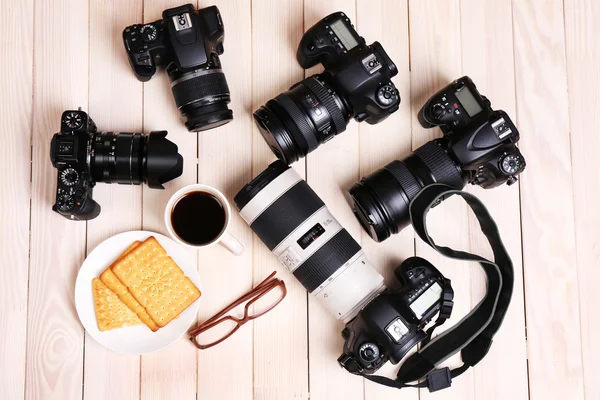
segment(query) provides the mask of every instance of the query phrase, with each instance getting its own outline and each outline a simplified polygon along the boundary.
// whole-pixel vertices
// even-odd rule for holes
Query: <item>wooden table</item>
[[[507,110],[523,134],[519,145],[529,164],[518,185],[490,190],[467,188],[483,200],[496,218],[515,265],[516,278],[512,306],[486,360],[456,380],[450,389],[435,395],[435,399],[600,399],[599,372],[600,356],[598,308],[599,209],[600,89],[600,2],[592,0],[374,0],[230,0],[200,1],[198,6],[219,5],[227,32],[222,60],[231,91],[234,122],[201,134],[188,133],[177,111],[164,72],[143,85],[136,80],[128,64],[120,34],[126,25],[160,18],[162,10],[183,3],[175,0],[20,0],[3,0],[0,15],[1,48],[0,165],[3,176],[0,203],[2,230],[0,237],[0,399],[298,399],[434,399],[427,391],[385,389],[345,372],[335,363],[342,347],[341,324],[331,317],[277,261],[236,214],[231,231],[245,244],[246,252],[238,258],[217,247],[195,253],[203,287],[199,319],[206,318],[276,269],[285,280],[290,294],[280,306],[214,349],[198,352],[185,337],[163,351],[143,356],[123,356],[106,350],[85,334],[74,309],[73,291],[76,274],[87,253],[106,238],[123,231],[143,229],[164,233],[162,210],[173,191],[199,181],[219,187],[230,198],[275,158],[252,123],[251,112],[297,81],[320,70],[302,71],[294,57],[304,30],[332,11],[344,10],[368,42],[381,41],[400,71],[394,80],[402,95],[401,110],[376,127],[351,121],[346,132],[294,165],[361,245],[390,284],[394,266],[415,253],[429,259],[454,281],[457,305],[451,323],[457,322],[484,294],[485,282],[478,267],[440,258],[408,229],[379,245],[361,230],[344,199],[343,191],[360,178],[441,134],[438,129],[423,130],[416,120],[416,112],[430,95],[453,79],[468,73],[496,108]],[[185,158],[184,174],[161,191],[145,187],[98,184],[94,196],[103,208],[100,217],[88,222],[70,222],[52,211],[57,175],[49,160],[49,139],[58,131],[62,110],[80,107],[88,111],[101,130],[145,132],[167,129]],[[490,254],[475,220],[461,201],[449,200],[433,214],[432,231],[436,240],[476,252]]]

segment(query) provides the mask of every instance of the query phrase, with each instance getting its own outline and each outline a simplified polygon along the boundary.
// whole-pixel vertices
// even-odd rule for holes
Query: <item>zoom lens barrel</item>
[[[233,113],[227,106],[230,101],[230,93],[224,73],[220,68],[201,69],[189,72],[182,73],[172,65],[167,70],[171,83],[171,87],[177,107],[185,118],[187,130],[196,132],[211,129],[225,124],[233,120]]]
[[[383,279],[366,259],[360,246],[331,214],[321,199],[296,172],[281,161],[276,161],[246,186],[235,196],[234,201],[242,217],[256,234],[281,262],[283,266],[291,272],[314,297],[318,298],[335,317],[346,322],[353,317],[369,301],[384,289]]]
[[[138,185],[146,182],[150,188],[162,188],[162,184],[180,176],[183,170],[183,158],[178,152],[177,146],[166,138],[167,132],[161,131],[144,135],[140,133],[121,133],[107,132],[94,134],[91,144],[91,152],[89,162],[92,181],[100,182]]]
[[[410,224],[409,207],[410,203],[423,187],[435,183],[442,183],[460,190],[465,186],[465,179],[459,167],[452,159],[437,139],[429,142],[417,149],[408,157],[401,161],[397,160],[390,163],[383,168],[362,179],[349,190],[349,201],[355,214],[361,225],[375,241],[380,242],[397,233]]]
[[[349,117],[341,99],[329,85],[322,74],[309,77],[291,87],[287,92],[282,93],[259,108],[254,114],[254,118],[263,137],[277,157],[289,165],[305,156],[327,141],[345,130]]]

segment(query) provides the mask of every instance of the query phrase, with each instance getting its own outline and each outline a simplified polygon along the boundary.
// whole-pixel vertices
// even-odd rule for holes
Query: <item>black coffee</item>
[[[187,193],[177,201],[171,212],[171,223],[174,231],[181,240],[192,245],[203,245],[211,243],[220,235],[226,224],[226,213],[224,208],[219,199],[209,193],[201,191],[197,191]]]

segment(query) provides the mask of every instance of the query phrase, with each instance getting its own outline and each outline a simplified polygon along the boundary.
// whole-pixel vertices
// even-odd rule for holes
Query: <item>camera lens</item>
[[[172,64],[167,69],[167,70],[176,104],[181,113],[186,119],[185,124],[189,131],[198,132],[214,128],[225,124],[233,119],[233,112],[226,106],[230,101],[230,93],[224,73],[220,68],[216,67],[183,73]],[[220,65],[217,58],[213,63]]]
[[[383,168],[364,178],[349,190],[349,201],[361,225],[375,241],[381,242],[410,224],[409,207],[410,203],[424,186],[435,183],[442,183],[461,190],[465,184],[464,178],[460,169],[444,149],[438,140],[429,142],[417,149],[408,157],[401,161],[394,161]]]
[[[254,118],[263,137],[277,157],[288,164],[292,163],[305,156],[322,144],[345,130],[349,117],[342,100],[330,86],[322,74],[309,77],[291,87],[287,92],[282,93],[259,108],[254,114]]]
[[[183,158],[178,152],[177,145],[166,139],[167,131],[161,131],[144,135],[140,133],[116,133],[110,132],[94,134],[91,144],[91,151],[89,161],[91,176],[94,181],[99,182],[126,184],[137,184],[146,183],[151,188],[162,188],[162,184],[171,180],[181,175],[183,168]]]
[[[375,270],[364,256],[360,246],[331,214],[320,198],[296,172],[281,161],[276,161],[246,186],[235,196],[234,201],[242,217],[256,234],[281,262],[302,284],[310,293],[324,303],[325,307],[334,315],[345,322],[353,317],[370,300],[384,289],[382,276]]]

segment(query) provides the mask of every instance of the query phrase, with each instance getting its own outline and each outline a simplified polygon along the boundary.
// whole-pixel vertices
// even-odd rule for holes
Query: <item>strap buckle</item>
[[[443,292],[442,302],[440,308],[438,320],[444,321],[450,318],[452,312],[453,306],[453,301],[454,293],[452,288],[450,279],[444,279],[444,283]]]
[[[433,392],[447,388],[451,386],[452,379],[450,370],[447,366],[446,368],[432,370],[427,376],[426,380],[429,392]]]

